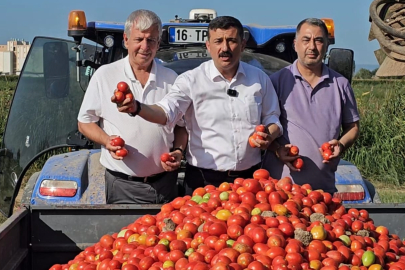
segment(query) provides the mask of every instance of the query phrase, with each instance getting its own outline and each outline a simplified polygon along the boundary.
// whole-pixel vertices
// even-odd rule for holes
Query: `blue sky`
[[[253,23],[269,26],[274,25],[295,25],[306,17],[330,18],[334,19],[336,43],[333,47],[348,48],[354,50],[356,64],[376,65],[378,64],[374,56],[374,50],[379,48],[377,41],[368,42],[368,36],[370,25],[368,18],[369,6],[372,0],[341,0],[337,1],[325,0],[250,0],[246,1],[238,0],[156,0],[139,1],[131,0],[118,0],[114,1],[98,0],[71,0],[67,1],[55,0],[21,0],[17,1],[7,1],[3,3],[2,14],[0,18],[0,44],[6,44],[7,39],[16,38],[31,41],[36,36],[50,36],[68,39],[66,27],[69,11],[76,9],[84,10],[88,21],[113,21],[124,22],[129,14],[135,9],[150,9],[157,13],[165,23],[176,16],[187,18],[190,10],[194,8],[208,8],[215,9],[218,15],[228,15],[236,17],[244,24]]]

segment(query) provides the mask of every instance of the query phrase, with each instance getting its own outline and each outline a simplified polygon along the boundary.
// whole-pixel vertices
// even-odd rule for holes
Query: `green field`
[[[353,86],[356,96],[361,117],[361,134],[355,145],[345,153],[344,159],[352,162],[359,168],[363,176],[370,181],[376,186],[382,201],[386,203],[395,202],[405,202],[405,156],[405,81],[354,80]],[[0,132],[3,132],[8,110],[17,81],[17,77],[6,77],[2,76],[0,79]]]

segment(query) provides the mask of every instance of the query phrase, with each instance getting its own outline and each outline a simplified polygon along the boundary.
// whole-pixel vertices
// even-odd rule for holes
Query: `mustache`
[[[219,57],[232,57],[232,53],[227,51],[223,52],[222,51],[219,55]]]
[[[317,55],[320,53],[318,51],[314,50],[312,51],[307,51],[306,54],[313,54]]]

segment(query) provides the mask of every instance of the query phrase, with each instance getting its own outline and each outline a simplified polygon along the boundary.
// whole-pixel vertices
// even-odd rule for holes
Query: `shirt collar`
[[[320,80],[321,81],[323,81],[330,78],[329,71],[328,67],[323,63],[322,66],[322,74]],[[304,79],[303,78],[301,74],[298,69],[297,65],[298,59],[297,60],[296,59],[292,65],[292,73],[294,76],[295,77],[299,77],[300,79]]]
[[[213,81],[218,77],[225,79],[221,73],[218,70],[215,65],[213,60],[210,60],[208,66],[208,70],[209,78]],[[239,64],[238,69],[234,78],[238,79],[239,74],[243,74],[245,77],[246,75],[241,61],[239,61]]]
[[[131,66],[129,60],[129,56],[126,56],[124,59],[124,70],[127,77],[132,81],[137,81],[137,80],[134,74]],[[152,62],[152,67],[150,72],[148,81],[150,82],[152,81],[156,81],[157,65],[154,59]]]

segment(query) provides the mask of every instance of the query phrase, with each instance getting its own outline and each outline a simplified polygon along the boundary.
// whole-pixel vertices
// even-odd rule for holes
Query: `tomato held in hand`
[[[172,157],[169,153],[165,153],[161,155],[161,161],[164,162],[170,161],[173,162],[175,160],[174,157]]]
[[[115,153],[116,155],[120,157],[124,157],[127,156],[128,152],[125,148],[124,148],[117,150]]]
[[[321,148],[323,151],[330,150],[331,150],[332,147],[330,146],[332,145],[327,142],[326,142],[322,144]]]
[[[251,136],[256,140],[264,140],[264,138],[256,133],[255,133]]]
[[[333,153],[332,152],[330,149],[327,149],[323,151],[323,159],[328,161],[329,160],[330,160]]]
[[[116,137],[112,139],[110,143],[113,146],[118,146],[123,147],[125,145],[125,141],[120,137]]]
[[[257,146],[255,144],[255,138],[252,136],[254,135],[250,136],[248,140],[249,144],[252,148],[256,148]]]
[[[133,94],[132,93],[128,93],[125,95],[125,99],[129,99],[131,102],[133,99]]]
[[[119,92],[126,93],[128,89],[129,88],[127,83],[123,82],[119,82],[117,85],[117,88]]]
[[[123,93],[119,91],[117,91],[113,94],[115,95],[115,99],[116,103],[120,103],[124,101],[125,99],[125,97]]]
[[[295,167],[293,168],[300,169],[303,167],[304,163],[302,159],[300,158],[295,159],[292,163],[292,165]]]
[[[299,148],[296,146],[291,146],[289,150],[289,151],[288,155],[291,156],[297,156],[299,153]]]
[[[265,126],[263,125],[259,125],[257,126],[256,126],[255,130],[258,132],[265,132]]]

